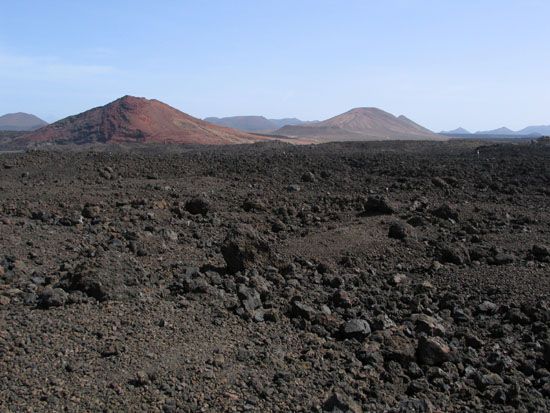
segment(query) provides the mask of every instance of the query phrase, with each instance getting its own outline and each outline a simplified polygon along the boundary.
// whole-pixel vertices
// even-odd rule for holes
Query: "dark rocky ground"
[[[471,142],[338,144],[296,147],[278,143],[157,153],[36,152],[0,155],[0,412],[43,411],[146,411],[150,412],[233,411],[427,412],[432,411],[550,411],[550,146],[539,144],[492,144]]]

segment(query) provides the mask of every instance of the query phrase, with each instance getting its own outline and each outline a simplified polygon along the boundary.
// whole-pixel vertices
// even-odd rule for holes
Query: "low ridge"
[[[234,116],[221,118],[213,117],[205,118],[204,121],[220,126],[229,127],[245,131],[252,132],[271,131],[277,128],[275,124],[263,116]]]
[[[248,132],[271,132],[287,125],[300,125],[306,123],[296,118],[270,119],[260,116],[233,116],[231,117],[225,117],[221,118],[215,117],[210,117],[203,119],[206,121],[221,126],[229,127]]]

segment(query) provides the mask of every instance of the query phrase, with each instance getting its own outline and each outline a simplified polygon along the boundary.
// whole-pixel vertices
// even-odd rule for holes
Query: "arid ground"
[[[0,155],[0,412],[107,412],[130,411],[165,412],[225,411],[282,412],[381,412],[550,411],[550,146],[541,144],[460,142],[344,143],[304,146],[275,143],[167,150],[40,151]]]

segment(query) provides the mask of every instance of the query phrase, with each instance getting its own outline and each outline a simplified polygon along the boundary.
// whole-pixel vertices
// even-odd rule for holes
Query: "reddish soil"
[[[445,138],[419,125],[402,115],[397,117],[378,108],[356,108],[349,111],[321,122],[294,126],[285,126],[273,133],[286,136],[316,139],[320,142],[335,141],[362,141],[385,140],[445,140]]]
[[[48,142],[86,144],[98,142],[105,143],[128,142],[147,143],[212,144],[220,145],[225,144],[250,143],[265,140],[266,138],[228,128],[217,126],[193,117],[157,100],[151,100],[126,96],[104,106],[92,109],[77,115],[69,117],[54,123],[22,138],[26,142],[40,143]]]

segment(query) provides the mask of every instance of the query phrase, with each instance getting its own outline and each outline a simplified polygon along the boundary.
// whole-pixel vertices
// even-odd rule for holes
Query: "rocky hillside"
[[[190,144],[224,144],[249,143],[263,140],[264,138],[233,129],[217,126],[193,117],[157,100],[151,100],[129,96],[125,96],[104,106],[89,110],[80,114],[63,119],[22,138],[27,142],[34,143],[50,142],[83,144],[96,143],[167,143]]]
[[[419,125],[402,115],[398,117],[376,108],[356,108],[342,114],[321,122],[297,126],[286,126],[277,130],[274,134],[292,137],[311,138],[324,142],[329,141],[339,141],[348,140],[352,141],[387,140],[443,140],[444,138]]]

